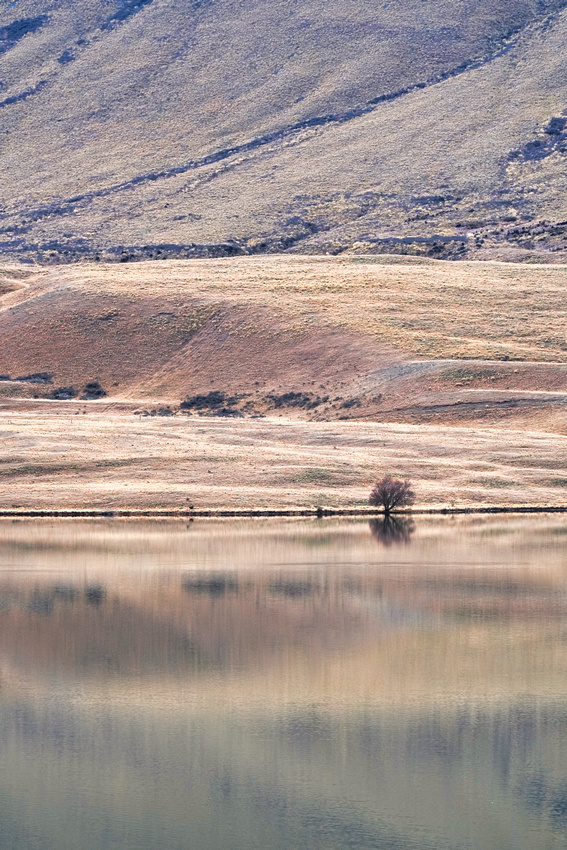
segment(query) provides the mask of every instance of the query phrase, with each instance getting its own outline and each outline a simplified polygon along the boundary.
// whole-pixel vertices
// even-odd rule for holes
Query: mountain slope
[[[567,83],[562,56],[567,33],[566,2],[477,2],[468,4],[466,18],[458,1],[391,0],[379,5],[364,0],[237,2],[233,0],[115,0],[108,2],[3,2],[0,17],[0,152],[2,164],[0,247],[6,255],[52,259],[177,256],[282,250],[329,251],[355,250],[424,252],[439,256],[565,257],[567,207],[565,177]]]

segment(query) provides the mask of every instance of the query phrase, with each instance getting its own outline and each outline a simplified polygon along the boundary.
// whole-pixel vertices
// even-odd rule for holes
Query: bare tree
[[[369,504],[375,506],[382,506],[385,514],[387,517],[393,509],[400,507],[405,507],[413,505],[415,500],[415,494],[410,482],[392,478],[388,475],[376,483],[369,497]]]

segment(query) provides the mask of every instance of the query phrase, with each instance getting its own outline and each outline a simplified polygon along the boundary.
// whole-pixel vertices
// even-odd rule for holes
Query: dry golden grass
[[[44,371],[55,375],[50,386],[0,380],[3,428],[0,452],[1,507],[183,507],[192,502],[201,507],[365,504],[372,480],[385,471],[415,480],[421,505],[563,504],[567,477],[567,382],[564,298],[566,267],[402,261],[395,259],[272,257],[267,258],[34,268],[25,286],[0,298],[0,373],[16,377]],[[241,394],[239,421],[179,413],[177,403],[188,395],[213,389]],[[110,395],[100,402],[46,400],[54,386],[80,386],[98,377]],[[269,393],[301,392],[329,399],[313,408],[274,408]],[[177,416],[142,418],[133,414],[167,402]],[[344,405],[355,397],[361,404]]]
[[[534,360],[567,362],[567,320],[564,297],[567,266],[516,265],[508,263],[455,263],[435,261],[413,262],[407,258],[383,257],[269,257],[70,266],[44,270],[38,289],[4,300],[8,308],[20,300],[32,300],[49,292],[55,297],[73,290],[111,299],[193,300],[216,307],[225,303],[284,310],[288,318],[287,331],[303,331],[322,318],[332,324],[353,331],[417,357]]]
[[[190,297],[214,304],[225,301],[234,304],[283,309],[296,320],[296,331],[307,329],[319,318],[393,346],[416,357],[536,360],[567,362],[567,320],[564,297],[567,274],[566,266],[549,266],[431,261],[413,262],[403,257],[304,257],[276,256],[245,258],[60,267],[45,274],[54,287],[70,286],[100,295],[169,298]]]
[[[352,422],[311,422],[274,419],[227,421],[208,418],[143,418],[109,408],[76,416],[74,404],[56,413],[43,404],[33,410],[24,402],[25,412],[10,411],[3,402],[0,438],[0,508],[186,508],[191,504],[198,508],[230,507],[343,506],[365,505],[374,480],[386,472],[413,479],[419,506],[434,507],[500,505],[563,505],[567,486],[567,440],[562,435],[486,428]]]

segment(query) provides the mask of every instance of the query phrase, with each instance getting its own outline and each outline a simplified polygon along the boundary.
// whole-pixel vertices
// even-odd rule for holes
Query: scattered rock
[[[125,0],[118,8],[111,17],[101,25],[101,30],[109,30],[136,14],[145,6],[150,4],[153,0]]]
[[[35,32],[41,28],[48,20],[48,16],[44,14],[34,17],[24,18],[14,21],[7,25],[0,27],[0,54],[6,52],[25,36]]]
[[[69,63],[75,60],[75,57],[71,49],[66,49],[58,58],[57,60],[59,64],[64,65]]]
[[[567,118],[564,116],[553,116],[545,128],[539,131],[538,137],[529,141],[521,148],[510,152],[508,157],[510,161],[518,160],[523,162],[541,160],[551,155],[556,151],[563,154],[567,153]]]

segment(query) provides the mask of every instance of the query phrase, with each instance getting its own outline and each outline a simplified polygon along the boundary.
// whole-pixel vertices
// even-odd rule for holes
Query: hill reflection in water
[[[386,527],[379,523],[314,521],[230,523],[8,523],[0,525],[0,846],[66,848],[300,848],[543,848],[564,846],[567,826],[567,665],[564,624],[567,607],[564,541],[567,520],[541,518],[426,520]]]

